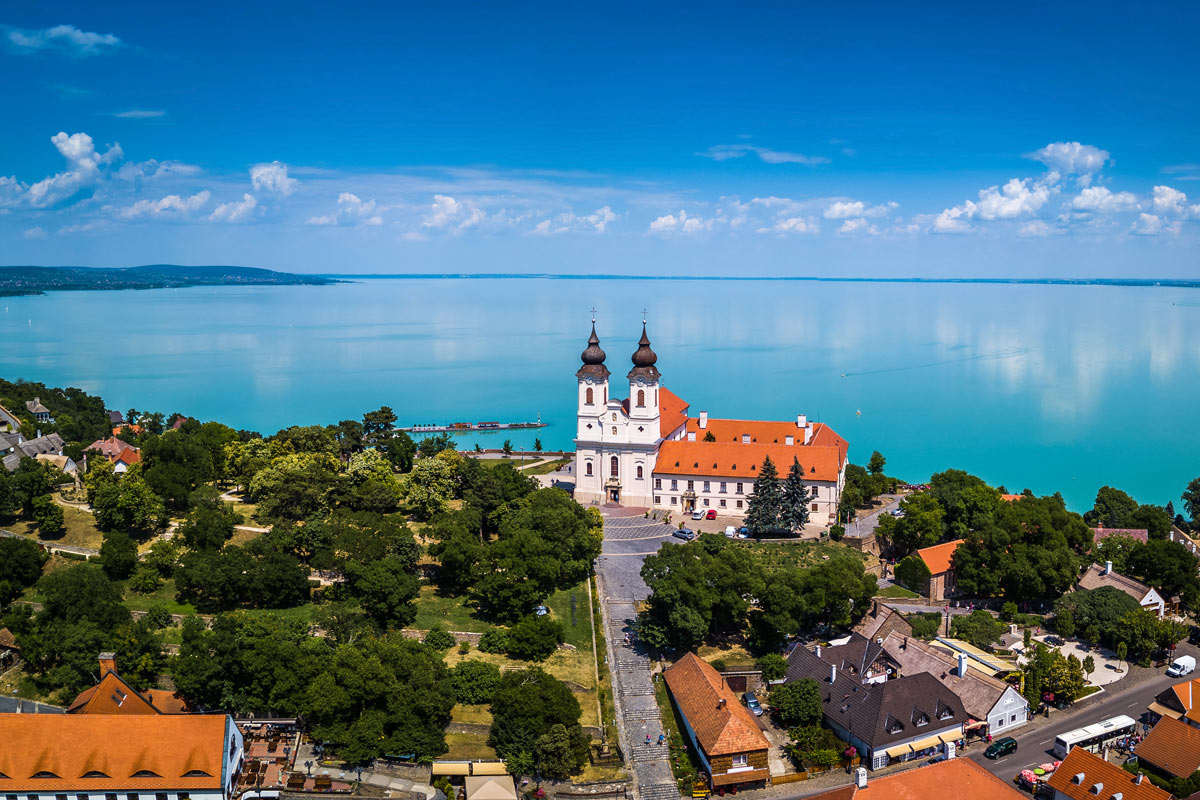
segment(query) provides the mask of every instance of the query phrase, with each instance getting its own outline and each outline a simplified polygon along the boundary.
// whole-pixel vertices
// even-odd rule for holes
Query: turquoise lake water
[[[464,443],[499,447],[505,437],[525,448],[539,435],[546,448],[569,448],[574,431],[575,371],[589,330],[589,308],[597,307],[598,331],[620,394],[645,307],[665,386],[712,416],[789,419],[802,412],[830,425],[850,441],[852,460],[863,464],[873,448],[888,456],[888,472],[917,482],[946,467],[964,468],[1012,491],[1062,492],[1074,509],[1086,510],[1100,485],[1117,485],[1144,502],[1176,501],[1186,482],[1200,474],[1200,290],[1080,286],[725,281],[380,279],[325,287],[231,287],[144,291],[59,293],[36,297],[0,298],[0,375],[79,387],[103,396],[110,408],[173,411],[267,433],[291,424],[331,423],[388,404],[404,423],[544,419],[547,429],[460,437]]]

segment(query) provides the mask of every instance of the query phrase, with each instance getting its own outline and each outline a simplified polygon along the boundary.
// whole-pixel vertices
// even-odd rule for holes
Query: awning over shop
[[[471,766],[471,774],[476,776],[495,775],[505,775],[509,774],[505,763],[501,761],[493,762],[473,762]]]
[[[988,725],[987,721],[973,720],[964,726],[966,730],[974,730],[978,728],[983,727]]]
[[[936,735],[932,735],[911,743],[911,746],[914,751],[919,751],[942,744],[942,740]]]
[[[889,759],[896,759],[908,755],[912,750],[908,744],[902,745],[890,748],[885,751]]]
[[[440,775],[447,776],[465,776],[470,774],[470,762],[464,761],[434,761],[432,765],[432,775],[436,776]]]
[[[940,734],[936,737],[940,743],[944,744],[953,741],[957,741],[963,737],[957,732],[949,732],[947,733]]]
[[[1182,712],[1177,711],[1168,707],[1162,705],[1156,702],[1151,702],[1148,707],[1148,710],[1162,716],[1168,716],[1174,719],[1178,719],[1182,716]]]

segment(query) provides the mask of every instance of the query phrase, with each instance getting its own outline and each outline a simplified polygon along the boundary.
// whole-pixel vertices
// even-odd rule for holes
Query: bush
[[[144,618],[148,626],[154,630],[160,630],[167,627],[172,624],[173,619],[170,613],[166,607],[162,605],[153,605],[148,610]]]
[[[132,591],[139,594],[149,594],[157,590],[162,583],[156,570],[145,566],[140,566],[136,570],[128,582],[128,588]]]
[[[770,694],[770,701],[781,723],[788,728],[816,725],[820,722],[822,715],[822,704],[819,685],[811,679],[801,679],[774,687]]]
[[[1015,602],[1010,601],[1004,603],[1000,612],[999,618],[1005,622],[1012,622],[1018,614],[1018,608]]]
[[[507,653],[510,657],[522,660],[541,661],[553,654],[557,647],[564,639],[563,627],[561,623],[546,616],[530,616],[521,620],[509,629]]]
[[[496,665],[481,661],[470,660],[462,662],[450,671],[457,701],[464,704],[482,704],[491,703],[501,676],[501,671]]]
[[[908,615],[907,620],[913,628],[913,635],[923,639],[932,639],[938,634],[941,627],[942,619],[941,614],[933,612]]]
[[[1005,629],[1004,624],[993,618],[987,610],[978,609],[967,615],[954,617],[952,623],[952,635],[956,638],[966,640],[976,647],[990,650],[992,644],[999,640]]]
[[[786,661],[783,656],[777,653],[771,653],[764,656],[758,660],[758,665],[763,673],[763,680],[770,681],[781,679],[786,675]]]
[[[508,637],[507,632],[502,629],[496,628],[491,628],[483,633],[479,641],[478,648],[481,652],[497,654],[502,654],[507,652],[508,646]]]
[[[845,527],[841,525],[834,525],[830,528],[829,535],[830,539],[835,542],[841,541],[843,539],[845,532]]]
[[[434,625],[427,633],[423,640],[424,644],[439,650],[445,650],[455,646],[455,640],[454,636],[439,625]]]
[[[716,670],[721,672],[725,671],[727,667],[727,663],[722,659],[717,659],[711,662],[711,666]]]
[[[100,558],[105,574],[112,580],[121,580],[130,577],[138,566],[138,557],[137,546],[133,539],[121,531],[109,531],[104,534],[100,552]]]
[[[931,574],[923,559],[915,555],[910,555],[899,562],[895,568],[895,578],[897,583],[915,592],[921,593],[927,591]]]

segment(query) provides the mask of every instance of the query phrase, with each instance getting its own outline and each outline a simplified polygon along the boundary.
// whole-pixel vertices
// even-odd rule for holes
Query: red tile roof
[[[1137,747],[1137,754],[1140,760],[1145,761],[1177,777],[1188,777],[1200,768],[1200,729],[1165,715]]]
[[[753,480],[766,457],[772,458],[781,477],[785,476],[795,458],[805,469],[805,479],[812,481],[836,482],[844,465],[847,448],[847,442],[826,426],[816,422],[810,444],[803,445],[803,432],[792,423],[709,419],[705,432],[712,431],[717,441],[704,441],[696,419],[687,419],[687,433],[697,433],[696,441],[678,440],[664,442],[660,447],[654,472],[660,474],[728,477]],[[750,435],[751,442],[743,444],[742,433]],[[793,435],[793,444],[788,445],[785,438]]]
[[[665,387],[660,387],[659,392],[660,422],[660,436],[666,438],[687,420],[688,403],[677,396]]]
[[[1025,495],[1017,494],[1002,494],[1001,497],[1003,501],[1010,502],[1015,502],[1020,500]]]
[[[161,713],[114,672],[107,672],[95,686],[81,692],[67,709],[68,713],[89,714],[100,714],[141,715]]]
[[[78,715],[0,714],[0,741],[21,745],[0,748],[0,792],[66,792],[79,790],[82,776],[92,771],[104,775],[87,778],[86,786],[90,792],[218,789],[221,785],[227,717],[223,715]],[[32,777],[40,773],[49,773],[57,777]],[[143,770],[154,774],[134,777]]]
[[[942,800],[1016,800],[1028,797],[968,758],[957,758],[881,777],[869,777],[867,786],[861,789],[851,785],[812,796],[809,800],[928,800],[933,797]]]
[[[123,463],[130,465],[140,461],[140,451],[114,436],[109,439],[95,441],[84,450],[89,451],[97,451],[104,455],[111,463]]]
[[[750,711],[741,705],[738,695],[729,688],[720,673],[693,653],[688,653],[663,672],[663,677],[676,703],[695,733],[698,742],[708,756],[736,754],[768,749],[769,744]]]
[[[1130,537],[1145,544],[1148,540],[1148,530],[1144,529],[1117,529],[1101,527],[1091,528],[1093,535],[1095,544],[1110,536],[1117,535]]]
[[[1115,793],[1120,793],[1124,800],[1170,800],[1170,793],[1153,785],[1148,779],[1143,779],[1140,785],[1135,783],[1135,776],[1118,766],[1109,763],[1081,747],[1074,747],[1051,776],[1048,782],[1051,787],[1071,800],[1109,800]],[[1098,785],[1102,787],[1096,791],[1091,790]]]
[[[950,570],[953,554],[957,548],[964,540],[960,539],[917,550],[916,553],[925,563],[933,576]]]

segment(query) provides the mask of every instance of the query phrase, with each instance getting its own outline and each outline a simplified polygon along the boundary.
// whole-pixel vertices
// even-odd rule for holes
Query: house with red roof
[[[139,448],[133,447],[114,436],[108,439],[98,440],[87,447],[84,451],[98,453],[106,458],[114,467],[114,472],[119,474],[126,472],[131,465],[140,461],[140,453]]]
[[[705,410],[691,416],[689,404],[664,386],[644,324],[628,376],[628,397],[623,400],[610,394],[610,372],[594,325],[577,374],[578,402],[575,473],[575,499],[584,504],[610,504],[685,513],[713,510],[720,517],[744,517],[755,480],[765,460],[770,457],[782,479],[796,461],[803,470],[811,522],[818,524],[833,524],[844,485],[849,443],[831,428],[800,413],[793,422],[710,418]]]
[[[81,692],[67,709],[67,714],[181,714],[189,712],[187,706],[178,693],[166,690],[154,689],[138,692],[117,674],[114,652],[99,654],[99,669],[100,679],[97,684]]]
[[[737,787],[746,788],[765,785],[770,779],[768,760],[769,743],[754,717],[716,669],[693,653],[688,653],[663,672],[663,676],[672,700],[684,724],[685,733],[708,773],[711,788]]]
[[[923,562],[931,577],[926,585],[907,587],[915,591],[923,592],[930,600],[941,601],[956,594],[956,582],[952,562],[955,551],[964,540],[960,539],[916,550],[909,558],[916,558]]]
[[[993,775],[977,763],[967,758],[956,758],[873,779],[864,771],[856,773],[853,784],[810,796],[810,800],[927,800],[934,797],[943,800],[1028,800],[1028,796],[1014,788],[1002,779]]]
[[[1048,780],[1048,784],[1053,793],[1054,800],[1136,800],[1170,800],[1170,793],[1154,785],[1141,774],[1135,775],[1093,753],[1082,747],[1073,747]]]

